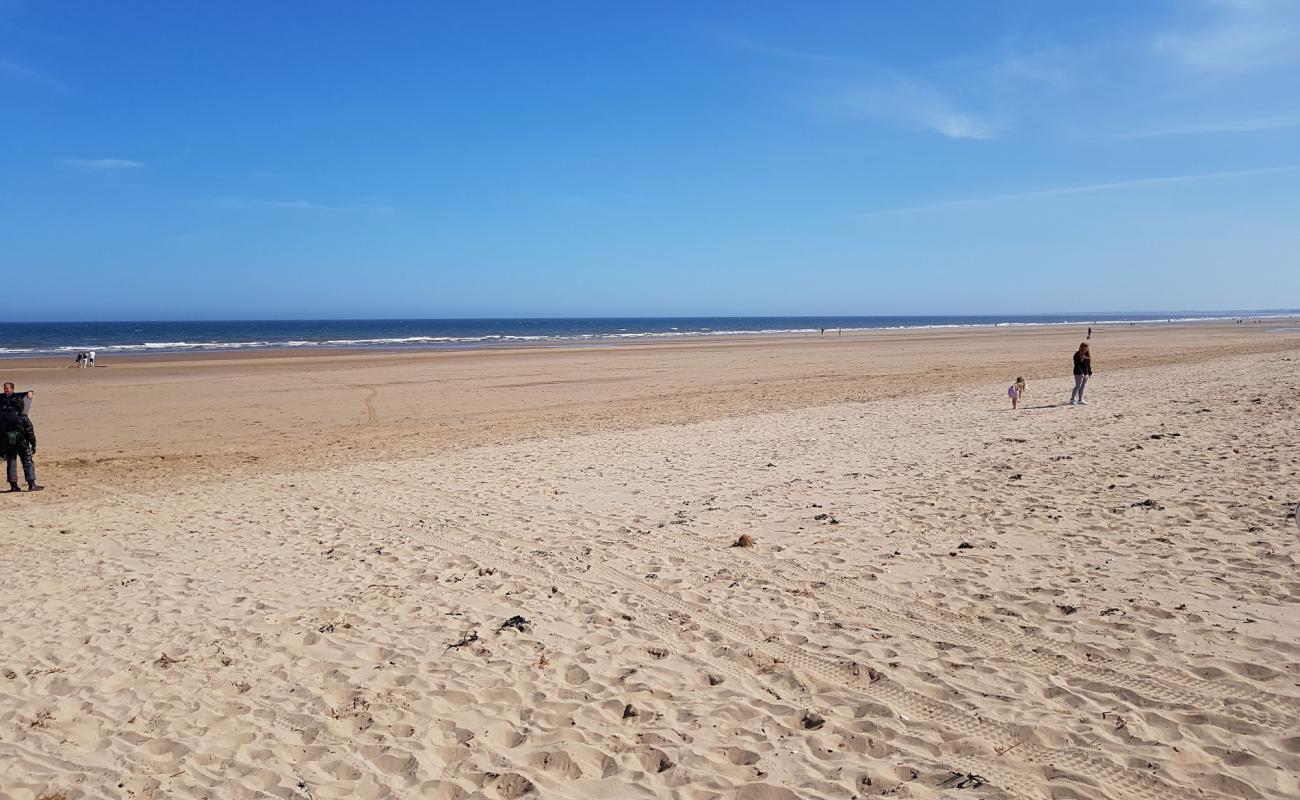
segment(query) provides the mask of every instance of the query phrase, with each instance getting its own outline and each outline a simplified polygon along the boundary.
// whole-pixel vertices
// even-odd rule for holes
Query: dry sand
[[[39,365],[6,371],[36,391],[47,493],[0,496],[0,797],[871,798],[1296,798],[1300,792],[1300,540],[1288,512],[1300,492],[1300,336],[1244,325],[1102,330],[1088,407],[1065,407],[1072,331],[988,331],[661,345],[585,350],[139,362],[83,372]],[[1017,373],[1030,379],[1026,410],[1011,413],[1004,390]]]

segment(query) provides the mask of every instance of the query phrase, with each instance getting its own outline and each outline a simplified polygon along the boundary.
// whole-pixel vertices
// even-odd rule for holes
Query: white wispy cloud
[[[1300,61],[1300,48],[1296,44],[1300,31],[1300,4],[1286,0],[1214,0],[1208,3],[1210,12],[1201,26],[1157,32],[1152,42],[1153,51],[1183,68],[1201,74],[1234,75]]]
[[[818,98],[813,105],[833,114],[860,119],[874,119],[940,134],[948,138],[980,140],[995,138],[1007,128],[1006,122],[962,109],[937,87],[919,78],[885,71],[864,60],[836,54],[787,47],[736,36],[725,36],[720,39],[727,46],[752,55],[815,67],[833,68],[843,75],[841,82],[846,88]]]
[[[892,77],[875,81],[841,92],[833,98],[830,107],[848,116],[894,121],[915,128],[932,132],[954,139],[988,140],[1001,135],[1008,126],[1004,121],[958,109],[943,93],[929,85],[913,79]]]
[[[960,139],[986,140],[994,138],[1004,132],[1005,127],[1002,123],[979,119],[967,114],[948,109],[936,108],[932,109],[919,109],[914,118],[926,127],[949,138]]]
[[[65,158],[60,161],[65,164],[88,170],[108,172],[141,168],[145,165],[140,161],[118,158],[97,158],[91,159]]]
[[[1221,133],[1238,133],[1300,127],[1300,116],[1289,88],[1300,76],[1300,0],[1189,0],[1171,7],[1158,21],[1119,20],[1076,37],[1015,36],[901,72],[849,53],[822,50],[737,36],[722,37],[722,43],[741,54],[782,62],[786,74],[805,77],[809,83],[798,103],[816,112],[929,132],[954,140],[995,140],[1015,129],[1032,134],[1116,141]]]
[[[1030,191],[941,201],[910,206],[869,211],[861,215],[865,217],[892,214],[904,214],[984,205],[1002,202],[1031,199],[1042,199],[1063,196],[1089,194],[1202,181],[1300,172],[1300,165],[1283,165],[1272,167],[1145,178],[1101,183],[1048,188]]]
[[[1009,52],[991,62],[988,66],[976,65],[976,71],[983,70],[991,80],[999,84],[1018,83],[1038,84],[1058,90],[1069,89],[1076,81],[1080,59],[1078,54],[1062,46],[1054,46],[1019,52]]]

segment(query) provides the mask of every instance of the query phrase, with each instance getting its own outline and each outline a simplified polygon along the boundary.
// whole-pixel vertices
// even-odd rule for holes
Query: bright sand
[[[0,373],[35,391],[45,493],[0,497],[0,797],[869,798],[1296,798],[1300,792],[1300,541],[1288,510],[1300,497],[1300,335],[1231,324],[1100,329],[1088,407],[1065,407],[1078,331],[1057,329],[936,331],[563,349],[111,362],[96,370],[3,362]],[[1011,413],[1005,389],[1018,374],[1029,379],[1025,410]],[[730,547],[744,533],[755,547]]]

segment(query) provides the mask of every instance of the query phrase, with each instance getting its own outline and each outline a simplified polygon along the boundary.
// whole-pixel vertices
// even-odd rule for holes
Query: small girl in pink
[[[1023,377],[1017,377],[1015,382],[1008,390],[1008,395],[1011,400],[1013,410],[1017,408],[1019,399],[1027,393],[1027,389],[1025,381]]]

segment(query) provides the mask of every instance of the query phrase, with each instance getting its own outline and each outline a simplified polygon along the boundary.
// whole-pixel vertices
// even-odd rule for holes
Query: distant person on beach
[[[6,381],[3,385],[3,393],[0,393],[0,417],[12,413],[25,413],[25,400],[35,396],[33,392],[27,391],[19,393],[14,391],[14,384]]]
[[[1023,377],[1017,377],[1014,384],[1008,390],[1008,395],[1011,400],[1013,410],[1017,408],[1019,400],[1027,393],[1027,388],[1026,383]]]
[[[0,416],[0,448],[6,460],[7,476],[11,492],[20,492],[17,470],[17,464],[20,460],[29,491],[39,491],[45,488],[37,484],[33,456],[36,451],[36,436],[29,417],[22,412],[19,405],[19,413],[14,413],[7,408]]]
[[[1093,332],[1093,330],[1091,326],[1088,328],[1086,340],[1090,340]]]
[[[1084,390],[1087,382],[1092,373],[1090,358],[1090,349],[1088,344],[1085,342],[1080,344],[1079,348],[1074,355],[1073,362],[1074,387],[1070,400],[1070,405],[1088,405],[1084,399]]]

